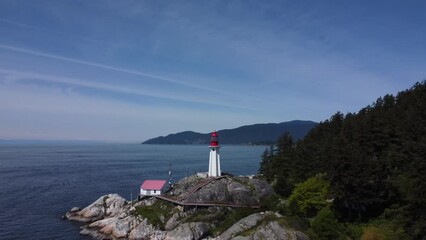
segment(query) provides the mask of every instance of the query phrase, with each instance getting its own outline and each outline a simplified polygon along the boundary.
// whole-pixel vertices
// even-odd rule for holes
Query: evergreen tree
[[[261,159],[260,167],[259,170],[259,174],[261,174],[266,181],[270,182],[272,181],[274,176],[273,174],[272,167],[272,163],[273,153],[269,152],[272,150],[268,150],[267,147],[262,154]]]
[[[272,155],[266,153],[262,154],[261,172],[268,176],[268,180],[274,183],[275,190],[283,196],[288,196],[292,188],[297,184],[303,182],[319,173],[324,173],[330,184],[330,191],[334,198],[333,206],[341,221],[367,221],[385,213],[398,219],[398,223],[404,226],[407,233],[414,239],[421,239],[426,233],[426,81],[414,85],[413,87],[394,96],[389,94],[377,99],[373,104],[366,107],[355,113],[349,113],[345,115],[339,112],[319,124],[307,134],[305,138],[295,143],[289,135],[285,134],[278,140],[276,153]],[[393,215],[388,212],[398,213]]]

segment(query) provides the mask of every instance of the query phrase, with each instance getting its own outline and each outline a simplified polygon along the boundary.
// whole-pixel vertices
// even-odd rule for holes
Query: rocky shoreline
[[[65,219],[87,223],[81,229],[80,234],[89,235],[96,239],[189,239],[288,239],[308,240],[307,236],[301,232],[293,230],[283,224],[282,217],[279,213],[258,210],[257,206],[262,199],[274,193],[268,184],[261,180],[244,177],[224,177],[207,183],[195,191],[194,186],[200,186],[200,182],[206,181],[195,176],[191,176],[183,179],[177,183],[171,191],[165,195],[170,198],[179,199],[182,203],[186,202],[188,205],[183,206],[153,197],[148,197],[130,202],[116,194],[109,194],[101,197],[88,206],[82,209],[74,207],[64,215]],[[206,201],[232,205],[245,205],[245,208],[236,208],[220,206],[214,206],[202,207],[190,204],[202,203]]]

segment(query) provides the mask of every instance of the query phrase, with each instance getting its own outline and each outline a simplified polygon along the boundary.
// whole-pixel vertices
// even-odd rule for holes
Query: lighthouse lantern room
[[[220,147],[218,141],[218,135],[216,131],[213,131],[211,135],[210,151],[209,164],[209,169],[208,176],[211,177],[216,177],[221,176],[220,160],[219,149]]]

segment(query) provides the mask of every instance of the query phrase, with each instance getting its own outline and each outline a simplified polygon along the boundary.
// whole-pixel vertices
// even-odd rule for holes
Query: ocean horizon
[[[195,172],[208,172],[209,149],[206,145],[161,145],[96,143],[92,144],[57,144],[12,144],[0,145],[0,182],[2,214],[0,216],[0,239],[91,239],[79,234],[81,223],[61,220],[61,216],[74,206],[85,207],[103,195],[111,193],[116,193],[129,200],[137,196],[142,182],[147,179],[168,179],[170,164],[172,168],[172,181],[176,181]],[[235,175],[255,175],[259,169],[260,157],[266,146],[223,145],[220,150],[222,171]]]

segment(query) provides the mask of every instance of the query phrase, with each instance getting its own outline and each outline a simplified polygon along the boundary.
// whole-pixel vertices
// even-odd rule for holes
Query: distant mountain
[[[287,122],[248,125],[232,129],[227,129],[218,131],[220,144],[273,144],[283,133],[288,132],[297,140],[303,138],[311,129],[317,125],[317,123],[312,121],[307,121],[296,120]],[[163,136],[150,139],[141,144],[208,144],[210,140],[210,133],[199,133],[191,131],[187,131]]]

